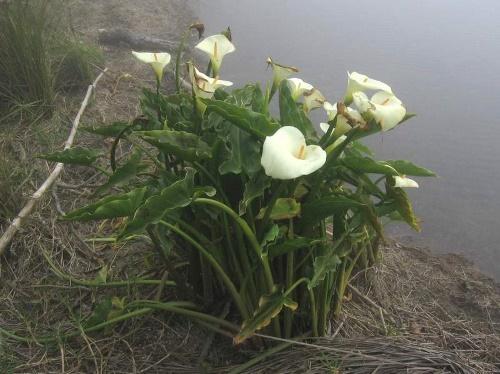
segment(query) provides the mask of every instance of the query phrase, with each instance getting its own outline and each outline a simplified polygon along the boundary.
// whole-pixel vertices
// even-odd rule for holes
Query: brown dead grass
[[[423,250],[392,243],[384,249],[380,266],[360,274],[352,281],[354,291],[346,298],[343,314],[331,323],[330,338],[314,342],[318,346],[295,346],[246,371],[257,373],[345,373],[454,372],[491,373],[500,371],[500,293],[498,284],[478,272],[460,256],[437,256]],[[129,299],[155,297],[157,287],[99,290],[73,285],[53,275],[40,252],[45,250],[62,270],[79,278],[92,279],[103,265],[108,265],[112,279],[124,279],[139,275],[161,278],[162,270],[159,260],[146,244],[122,247],[108,244],[97,244],[83,240],[108,231],[113,222],[106,222],[97,226],[57,222],[58,210],[68,211],[85,203],[91,196],[93,186],[103,182],[90,170],[83,168],[67,168],[57,189],[45,198],[13,243],[8,254],[0,261],[0,326],[22,336],[34,337],[76,328],[79,315],[86,316],[103,297],[117,296]],[[17,343],[0,335],[0,373],[179,373],[226,372],[257,354],[251,346],[233,347],[227,338],[216,337],[188,321],[162,312],[127,321],[105,331],[50,345]],[[74,28],[93,41],[98,28],[117,26],[164,39],[175,39],[193,19],[182,1],[164,0],[132,1],[73,0]],[[0,149],[21,172],[15,186],[9,186],[10,199],[3,199],[10,209],[17,209],[49,172],[50,164],[32,158],[38,152],[59,149],[79,100],[77,96],[60,98],[60,119],[33,129],[17,128],[1,138]],[[118,120],[129,120],[138,114],[137,94],[141,87],[153,83],[143,65],[133,59],[127,46],[104,50],[110,73],[100,82],[94,104],[86,113],[82,125],[96,125]],[[77,137],[78,145],[107,146],[99,139],[80,133]],[[165,289],[161,297],[166,300],[174,298],[173,290]],[[40,133],[45,135],[46,143],[40,144]],[[0,224],[6,224],[9,217],[4,216]]]

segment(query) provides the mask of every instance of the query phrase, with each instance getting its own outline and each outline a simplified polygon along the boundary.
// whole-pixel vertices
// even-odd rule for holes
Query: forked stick
[[[64,163],[57,163],[55,167],[49,176],[36,192],[32,196],[0,238],[0,257],[4,253],[7,247],[17,232],[22,226],[23,220],[29,216],[34,208],[37,202],[52,185],[56,181],[64,167]],[[95,89],[98,82],[100,80],[107,70],[107,68],[100,73],[92,84],[88,87],[86,95],[75,118],[68,138],[65,143],[64,149],[69,149],[72,145],[79,125],[80,119],[88,104],[92,94]]]

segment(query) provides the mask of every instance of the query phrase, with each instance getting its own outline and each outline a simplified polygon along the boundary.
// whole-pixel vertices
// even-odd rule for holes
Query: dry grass
[[[500,293],[498,285],[476,271],[459,256],[434,256],[424,251],[392,243],[384,249],[381,265],[357,276],[352,283],[362,296],[353,291],[345,301],[343,314],[331,324],[331,338],[309,342],[316,346],[295,345],[246,371],[253,373],[404,373],[454,372],[459,373],[481,373],[500,372]],[[159,260],[147,245],[120,246],[84,241],[88,237],[105,234],[114,223],[108,221],[97,226],[58,222],[58,211],[68,211],[85,203],[91,197],[92,187],[103,182],[91,169],[67,168],[55,192],[46,197],[13,243],[8,254],[0,260],[0,327],[23,336],[32,337],[48,334],[55,336],[67,330],[74,330],[102,299],[112,296],[125,297],[129,300],[155,297],[158,291],[156,286],[109,289],[96,289],[75,285],[54,276],[41,253],[45,250],[61,270],[78,278],[93,279],[104,264],[109,268],[109,278],[126,279],[140,274],[160,279],[164,273]],[[258,354],[251,345],[233,347],[229,339],[212,335],[198,325],[167,313],[156,313],[118,324],[107,330],[52,344],[20,343],[0,335],[0,373],[173,373],[228,372]],[[22,202],[49,173],[50,165],[32,157],[37,153],[60,149],[82,95],[60,98],[56,120],[29,127],[18,126],[3,131],[0,137],[0,150],[2,157],[0,195],[0,231]],[[141,86],[149,83],[144,67],[131,58],[128,49],[104,51],[111,70],[99,85],[96,100],[82,120],[83,125],[96,125],[116,120],[127,120],[137,114],[137,93]],[[112,21],[135,27],[133,13],[122,12],[117,1],[89,1],[75,1],[82,18],[74,23],[87,35]],[[107,146],[102,140],[80,133],[77,137],[78,145]],[[172,39],[176,25],[170,25],[168,30],[152,35]],[[150,11],[162,18],[158,1],[148,0]],[[162,12],[169,12],[183,2],[167,0],[168,6]],[[167,288],[162,291],[162,299],[169,300],[176,296]],[[145,8],[137,10],[140,16],[149,17]],[[137,26],[146,28],[154,22]]]

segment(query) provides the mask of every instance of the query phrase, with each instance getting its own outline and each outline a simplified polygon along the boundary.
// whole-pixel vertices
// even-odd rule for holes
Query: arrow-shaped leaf
[[[279,129],[279,124],[269,119],[263,114],[223,101],[210,99],[200,99],[206,106],[207,104],[206,114],[214,113],[218,114],[228,121],[237,126],[241,129],[262,139],[266,136],[269,136],[275,133],[275,131]]]
[[[65,164],[69,164],[89,166],[93,164],[100,155],[101,154],[99,150],[83,148],[79,147],[76,147],[46,154],[41,154],[36,157],[39,158],[55,162],[60,162]]]
[[[271,294],[263,296],[260,298],[258,307],[252,317],[243,322],[240,332],[234,337],[234,343],[239,344],[253,335],[257,331],[267,326],[271,321],[275,317],[280,313],[284,306],[287,307],[293,311],[297,309],[298,304],[292,300],[280,290],[276,290]]]
[[[275,220],[281,220],[293,218],[301,214],[301,204],[293,198],[278,198],[275,203],[273,207],[270,215],[270,219]],[[261,209],[256,219],[261,219],[264,217],[267,207]]]
[[[397,170],[401,174],[411,176],[434,177],[437,175],[434,172],[426,168],[417,165],[409,161],[405,160],[388,160],[384,162],[390,166]]]
[[[74,220],[85,221],[116,218],[116,217],[121,217],[132,216],[136,210],[142,203],[148,188],[144,187],[136,189],[124,194],[108,196],[98,201],[97,202],[75,210],[62,217],[63,220]]]
[[[303,204],[302,208],[301,221],[305,226],[309,226],[326,218],[335,214],[336,213],[344,211],[348,209],[357,209],[366,207],[365,204],[341,195],[329,195],[306,204]]]
[[[136,132],[136,134],[141,136],[146,141],[163,151],[177,156],[181,159],[189,161],[195,161],[197,160],[211,157],[211,149],[208,144],[195,134],[183,131],[163,130],[154,130],[150,131],[146,131]]]
[[[164,216],[167,211],[182,207],[188,206],[198,194],[206,194],[212,197],[215,191],[212,187],[195,187],[194,182],[195,170],[191,168],[186,168],[186,174],[184,179],[177,181],[166,187],[159,193],[148,198],[145,202],[136,212],[133,218],[129,223],[120,237],[130,234],[139,232],[143,230],[150,224],[157,223]]]

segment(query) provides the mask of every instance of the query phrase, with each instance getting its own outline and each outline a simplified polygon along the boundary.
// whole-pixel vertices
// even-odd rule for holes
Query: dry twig
[[[58,178],[63,169],[64,163],[57,163],[57,164],[49,176],[45,181],[32,196],[30,199],[0,238],[0,256],[4,253],[7,247],[17,232],[22,226],[24,218],[25,219],[30,215],[38,200],[39,200]],[[98,82],[104,74],[105,68],[104,72],[100,73],[92,84],[88,87],[86,95],[75,118],[68,138],[65,143],[64,149],[69,149],[72,145],[79,125],[80,119],[89,102],[92,93],[95,89]]]

